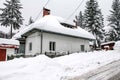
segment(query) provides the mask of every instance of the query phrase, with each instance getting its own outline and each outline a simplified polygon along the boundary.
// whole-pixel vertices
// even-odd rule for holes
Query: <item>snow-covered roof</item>
[[[0,38],[0,44],[4,45],[2,44],[9,45],[19,45],[19,41],[17,40],[12,39],[8,39]]]
[[[114,28],[110,26],[107,26],[103,28],[105,31],[106,32],[113,31],[114,29]]]
[[[94,41],[90,41],[89,44],[90,45],[94,45]]]
[[[118,42],[115,42],[114,48],[115,50],[119,50],[120,48],[120,41],[116,41]]]
[[[74,29],[68,28],[65,27],[60,24],[61,23],[66,21],[66,20],[60,17],[52,16],[53,15],[50,15],[46,16],[40,19],[26,28],[15,35],[14,34],[13,38],[21,38],[21,34],[22,35],[30,31],[31,30],[36,29],[52,32],[61,34],[77,37],[91,39],[95,39],[95,37],[90,33],[79,27]]]
[[[101,43],[101,45],[107,45],[105,44],[115,43],[115,41],[111,41],[107,42]]]

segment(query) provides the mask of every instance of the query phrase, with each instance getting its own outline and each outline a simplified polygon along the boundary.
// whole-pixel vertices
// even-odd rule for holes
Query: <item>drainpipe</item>
[[[41,38],[40,36],[41,40],[40,39],[41,43],[40,41],[41,45],[40,43],[41,50],[40,48],[40,54],[42,54],[43,42],[43,31],[42,30],[40,31],[41,35],[40,34]]]

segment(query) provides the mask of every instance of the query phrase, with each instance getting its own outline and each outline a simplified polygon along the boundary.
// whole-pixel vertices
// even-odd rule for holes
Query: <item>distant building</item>
[[[0,61],[6,61],[7,59],[8,54],[10,57],[10,55],[14,55],[17,48],[18,50],[19,46],[19,41],[15,40],[9,39],[0,38]]]
[[[104,50],[114,50],[115,41],[111,41],[107,42],[101,43],[101,48]]]
[[[0,38],[8,38],[9,36],[9,35],[1,31],[0,32]]]

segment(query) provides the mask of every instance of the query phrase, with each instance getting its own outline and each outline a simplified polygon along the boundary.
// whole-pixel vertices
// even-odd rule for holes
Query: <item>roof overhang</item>
[[[8,45],[0,44],[0,49],[9,48],[19,48],[19,46],[17,45]]]
[[[25,38],[30,35],[38,31],[41,31],[38,29],[34,28],[30,30],[22,35],[22,39],[24,37]]]
[[[55,32],[51,31],[43,30],[35,28],[32,29],[22,35],[22,38],[26,37],[36,32],[41,32],[42,31],[43,32],[55,34],[66,36],[71,37],[77,38],[84,39],[92,41],[96,39],[91,39],[83,37],[82,37],[71,35],[60,33]]]

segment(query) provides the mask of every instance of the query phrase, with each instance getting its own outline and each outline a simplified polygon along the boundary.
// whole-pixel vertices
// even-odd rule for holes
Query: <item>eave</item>
[[[43,30],[35,28],[32,29],[22,35],[22,37],[26,37],[36,32],[41,32],[42,31],[43,32],[55,34],[66,36],[76,38],[84,39],[92,41],[96,39],[93,39],[82,37],[71,35],[60,33],[55,32],[51,31]]]

